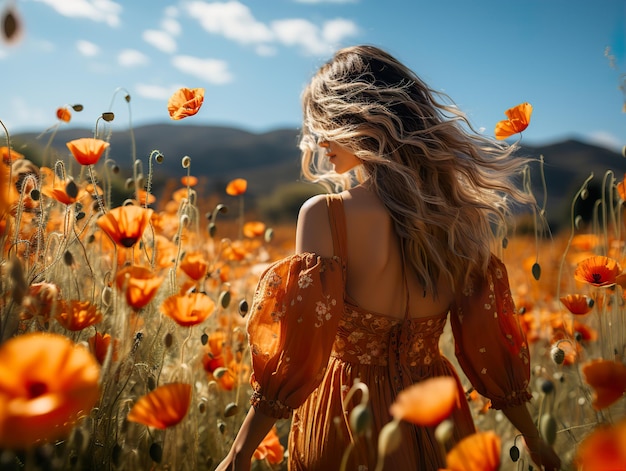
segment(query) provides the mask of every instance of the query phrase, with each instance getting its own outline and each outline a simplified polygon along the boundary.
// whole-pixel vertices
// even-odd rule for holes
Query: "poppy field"
[[[66,155],[44,154],[42,165],[35,165],[12,147],[10,131],[3,126],[6,144],[0,147],[0,246],[0,468],[10,470],[213,469],[227,452],[250,404],[250,361],[246,333],[246,319],[259,275],[268,264],[293,252],[294,227],[273,227],[252,217],[243,204],[248,182],[240,178],[230,182],[214,204],[198,200],[192,155],[180,161],[187,174],[172,193],[155,198],[150,183],[164,156],[155,150],[149,156],[132,156],[132,165],[114,169],[107,157],[110,147],[106,133],[98,133],[99,122],[113,120],[112,112],[97,117],[95,134],[68,142]],[[583,221],[574,211],[576,201],[587,199],[589,179],[582,182],[572,202],[571,227],[555,235],[545,230],[541,208],[532,216],[537,234],[515,234],[515,220],[496,250],[507,265],[512,291],[532,357],[530,390],[535,398],[529,407],[543,437],[555,447],[567,470],[626,469],[625,363],[626,329],[626,265],[624,211],[626,188],[623,179],[609,172],[602,177],[604,192],[590,221]],[[504,417],[466,383],[466,392],[479,432],[457,445],[447,456],[448,470],[528,470],[532,465],[522,441]],[[457,402],[455,386],[443,377],[404,390],[390,411],[390,421],[376,446],[385,453],[399,446],[393,431],[401,420],[436,428],[443,441],[450,426],[446,418]],[[253,470],[286,470],[284,457],[289,421],[281,419],[255,452]],[[168,108],[171,119],[192,117],[203,103],[203,89],[182,89],[171,97]],[[532,107],[526,103],[507,111],[507,119],[496,125],[498,139],[522,132],[529,124]],[[128,173],[133,196],[119,205],[112,204],[112,180],[117,172]],[[352,410],[355,432],[362,435],[366,405]],[[442,338],[441,349],[454,362],[453,337],[449,329]],[[75,109],[63,107],[56,112],[59,122],[69,122]]]

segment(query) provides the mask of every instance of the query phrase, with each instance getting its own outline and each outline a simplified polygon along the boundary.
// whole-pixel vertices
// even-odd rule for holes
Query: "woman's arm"
[[[522,435],[530,453],[532,459],[541,469],[545,469],[546,471],[559,470],[561,465],[561,461],[550,445],[545,442],[540,436],[539,432],[532,419],[525,404],[514,406],[502,409],[502,411],[512,424],[513,426],[517,428]]]
[[[252,457],[256,449],[261,442],[270,431],[275,423],[277,419],[258,411],[251,407],[243,423],[227,456],[216,469],[216,471],[246,471],[250,470]]]

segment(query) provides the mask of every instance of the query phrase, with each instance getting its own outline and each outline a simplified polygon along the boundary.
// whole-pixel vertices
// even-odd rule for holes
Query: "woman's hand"
[[[524,437],[524,439],[532,460],[541,469],[547,471],[558,471],[561,466],[561,461],[551,446],[542,439],[538,437],[534,438],[530,438]]]

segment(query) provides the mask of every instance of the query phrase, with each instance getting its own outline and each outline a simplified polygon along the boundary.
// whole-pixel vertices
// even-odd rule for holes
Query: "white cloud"
[[[77,40],[76,43],[76,47],[81,54],[87,57],[93,57],[99,54],[100,48],[95,44],[91,42],[84,40]]]
[[[36,0],[51,7],[58,13],[64,16],[75,18],[84,18],[99,22],[103,22],[112,27],[116,27],[120,25],[120,16],[122,9],[121,5],[110,0]]]
[[[192,1],[186,5],[186,9],[191,16],[199,21],[202,27],[208,32],[221,35],[231,40],[244,44],[271,42],[275,38],[269,27],[261,22],[256,20],[248,7],[237,1],[207,3],[203,1]]]
[[[118,62],[121,66],[128,67],[139,66],[144,65],[149,63],[149,59],[146,55],[141,52],[134,49],[123,49],[118,55]]]
[[[168,87],[157,85],[153,85],[140,83],[135,85],[135,89],[138,96],[150,99],[165,100],[169,99],[170,97],[181,86],[172,86]]]
[[[621,153],[623,147],[626,143],[614,135],[608,132],[604,131],[596,131],[596,132],[589,133],[587,137],[589,141],[595,144]]]
[[[173,36],[178,36],[181,32],[182,29],[180,24],[175,18],[167,18],[163,19],[161,24],[164,31],[169,34]]]
[[[190,56],[177,56],[172,58],[172,63],[174,67],[183,72],[210,83],[218,85],[229,83],[234,79],[228,68],[228,64],[223,61],[215,59],[203,59]]]
[[[272,22],[272,28],[275,33],[278,40],[285,45],[290,46],[300,46],[307,54],[317,54],[321,55],[331,53],[343,39],[358,34],[358,29],[356,24],[348,20],[339,19],[327,21],[320,27],[310,21],[302,19],[286,19]]]
[[[359,1],[357,0],[293,0],[297,3],[313,4],[328,3],[342,4],[349,3],[356,3]]]
[[[147,30],[143,32],[142,37],[145,41],[163,52],[168,53],[172,53],[176,51],[177,47],[176,42],[172,36],[168,33],[164,31],[154,30]]]

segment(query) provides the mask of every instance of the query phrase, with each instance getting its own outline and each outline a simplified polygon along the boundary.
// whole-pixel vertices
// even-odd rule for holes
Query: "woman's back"
[[[452,290],[450,286],[443,283],[438,284],[438,297],[434,298],[430,293],[426,293],[407,263],[403,263],[403,255],[399,240],[395,233],[392,220],[386,208],[375,194],[361,185],[340,194],[343,198],[347,232],[346,237],[347,266],[346,289],[346,299],[365,310],[402,319],[406,313],[407,293],[408,287],[409,317],[427,317],[439,314],[447,310],[452,298]],[[333,256],[333,242],[325,199],[317,196],[305,204],[300,215],[296,248],[296,252],[313,252],[323,256]],[[404,267],[406,267],[406,285],[404,279]]]

